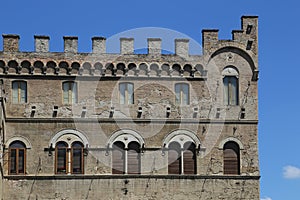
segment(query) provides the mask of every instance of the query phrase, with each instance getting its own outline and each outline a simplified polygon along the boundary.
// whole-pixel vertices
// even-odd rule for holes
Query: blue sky
[[[112,0],[108,1],[90,0],[83,1],[73,0],[55,0],[47,1],[34,0],[20,1],[12,0],[1,2],[0,33],[15,33],[21,36],[20,46],[22,51],[30,51],[34,50],[33,35],[51,35],[50,51],[63,51],[63,45],[62,36],[67,35],[74,35],[79,37],[79,51],[86,52],[91,52],[91,36],[101,36],[110,37],[118,33],[131,29],[143,27],[159,27],[171,29],[187,35],[201,44],[201,30],[205,28],[220,28],[220,39],[231,39],[231,30],[240,28],[240,16],[245,15],[259,15],[259,58],[260,69],[259,92],[259,140],[261,175],[261,198],[265,200],[290,200],[299,199],[300,177],[300,159],[298,146],[300,139],[298,126],[300,122],[299,87],[300,62],[299,55],[300,14],[299,10],[300,2],[296,0],[275,0],[271,1],[257,0],[219,0],[209,1],[191,0],[181,1],[177,0],[169,1],[160,0],[144,1],[132,0],[120,1]]]

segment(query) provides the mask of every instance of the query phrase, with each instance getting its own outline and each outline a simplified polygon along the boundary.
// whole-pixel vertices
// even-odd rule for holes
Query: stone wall
[[[175,39],[175,55],[161,54],[161,40],[157,38],[148,38],[148,54],[134,54],[134,38],[120,38],[121,54],[106,54],[106,39],[102,37],[92,37],[92,53],[78,53],[78,38],[74,36],[64,37],[64,52],[49,52],[49,36],[35,36],[35,52],[19,52],[19,35],[3,35],[4,46],[0,56],[0,72],[3,115],[1,125],[1,148],[2,157],[1,162],[4,174],[0,187],[4,199],[250,199],[259,200],[259,187],[258,132],[257,128],[258,120],[258,30],[257,17],[245,16],[242,19],[242,29],[234,31],[232,40],[218,40],[218,30],[203,30],[203,55],[189,55],[189,39]],[[116,134],[129,132],[141,142],[141,175],[112,175],[112,160],[111,143]],[[81,138],[84,145],[84,174],[55,174],[55,152],[53,147],[58,137],[68,133]],[[196,173],[192,175],[168,175],[168,156],[167,152],[168,140],[178,135],[183,135],[178,140],[184,141],[188,137],[196,144]],[[26,174],[16,175],[8,174],[9,145],[18,139],[26,144]],[[240,156],[240,172],[237,176],[224,174],[224,160],[223,153],[224,143],[232,141],[238,144]],[[228,67],[234,71],[225,73],[234,73],[238,81],[238,92],[239,96],[237,105],[224,105],[223,83],[224,71]],[[27,83],[27,103],[12,103],[12,82],[21,80]],[[76,82],[78,87],[78,103],[64,104],[62,84],[66,81]],[[134,104],[120,104],[119,84],[129,82],[134,84]],[[178,82],[189,85],[189,105],[177,105],[175,101],[175,86]],[[66,140],[73,140],[66,136]]]

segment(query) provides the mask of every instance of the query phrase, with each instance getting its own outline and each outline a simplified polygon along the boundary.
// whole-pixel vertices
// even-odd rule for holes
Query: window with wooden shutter
[[[65,174],[67,173],[67,150],[68,146],[67,143],[63,142],[58,142],[56,145],[56,173],[60,173]]]
[[[177,142],[173,142],[169,145],[168,154],[168,174],[181,174],[181,155],[180,146]]]
[[[26,149],[25,144],[19,141],[14,141],[16,142],[11,143],[9,147],[9,174],[25,174],[26,153]]]
[[[239,175],[240,173],[240,150],[238,144],[237,144],[234,142],[227,142],[224,146],[223,152],[224,162],[224,174],[229,175]]]
[[[127,168],[128,171],[126,172],[129,174],[140,174],[140,145],[136,142],[130,142],[128,146],[127,163],[128,167]]]
[[[125,172],[125,154],[124,150],[125,146],[122,142],[116,142],[113,144],[112,159],[112,174],[124,174]]]
[[[186,143],[184,146],[183,159],[184,174],[196,174],[196,156],[195,147],[194,143]]]
[[[71,156],[72,164],[72,173],[81,174],[83,173],[83,147],[82,143],[78,142],[74,142],[72,145],[72,158]]]

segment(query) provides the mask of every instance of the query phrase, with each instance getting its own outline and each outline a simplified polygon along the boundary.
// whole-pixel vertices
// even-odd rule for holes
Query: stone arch
[[[102,73],[103,70],[103,66],[102,63],[98,62],[97,61],[94,65],[95,72],[93,73],[96,75],[102,75],[103,71]]]
[[[0,60],[0,73],[5,73],[6,72],[5,67],[6,69],[5,65],[6,66],[4,61],[2,60]]]
[[[221,53],[227,52],[231,52],[239,55],[246,60],[249,64],[251,68],[252,74],[253,74],[252,79],[255,80],[257,79],[257,75],[258,69],[256,65],[255,64],[254,60],[251,58],[255,55],[250,55],[249,53],[238,47],[232,45],[230,46],[226,46],[221,48],[217,50],[213,53],[212,54],[209,60],[209,62],[216,56],[220,54]]]
[[[125,144],[125,148],[128,148],[128,144],[131,142],[137,142],[141,145],[139,146],[143,146],[145,142],[144,141],[144,140],[139,133],[130,129],[121,129],[123,130],[119,130],[112,134],[107,143],[107,145],[111,148],[113,147],[113,143],[117,141],[123,142]]]
[[[191,142],[193,143],[198,147],[201,143],[199,139],[196,135],[196,134],[188,130],[183,129],[179,129],[172,132],[165,137],[163,141],[163,146],[167,148],[168,148],[169,144],[173,142],[177,142],[180,144],[181,148],[184,148],[184,144],[187,142]]]
[[[21,62],[21,68],[22,66],[21,71],[21,73],[28,73],[26,74],[31,73],[31,63],[27,60],[25,60]]]
[[[244,147],[241,141],[238,139],[234,137],[231,137],[227,138],[223,140],[219,143],[219,147],[217,147],[221,150],[223,150],[223,148],[226,143],[231,141],[237,143],[239,146],[240,150],[243,150],[244,148]]]
[[[91,74],[91,70],[92,66],[89,62],[85,62],[85,64],[84,62],[81,68],[80,73],[80,74],[85,75],[90,75]]]
[[[118,63],[116,66],[116,75],[124,75],[125,73],[125,69],[126,67],[124,63]]]
[[[60,131],[53,136],[49,143],[49,146],[53,145],[52,146],[54,149],[56,144],[56,143],[61,140],[63,136],[69,135],[75,137],[73,136],[78,137],[76,138],[80,140],[79,141],[83,143],[84,147],[88,147],[89,145],[89,143],[87,137],[81,132],[77,130],[71,129],[65,129]],[[72,144],[75,141],[71,141]]]
[[[10,138],[6,141],[5,145],[7,148],[11,145],[10,144],[16,141],[20,141],[24,143],[26,147],[26,149],[31,149],[32,147],[31,142],[27,138],[23,136],[17,136],[19,135],[15,136],[14,136]]]
[[[12,60],[8,62],[8,68],[9,66],[8,71],[10,73],[18,73],[18,63],[14,60]]]
[[[189,64],[185,64],[183,68],[183,76],[187,77],[191,76],[192,72],[192,66]]]
[[[61,61],[59,64],[59,69],[60,73],[64,74],[68,74],[69,72],[69,64],[65,61]]]
[[[71,73],[74,74],[78,74],[80,69],[80,64],[77,62],[73,62],[71,65],[71,69],[72,69]]]
[[[56,62],[52,61],[48,61],[46,65],[47,67],[47,73],[52,74],[50,73],[54,74],[58,72],[56,71],[58,68]]]
[[[150,70],[149,75],[152,76],[159,76],[160,74],[159,65],[156,63],[152,63],[150,66]]]
[[[147,76],[149,71],[148,66],[146,63],[143,63],[139,64],[139,68],[138,66],[139,72],[139,76]]]
[[[107,63],[105,66],[105,75],[111,76],[114,75],[114,64],[112,63]]]
[[[136,75],[136,71],[137,67],[135,63],[130,63],[128,66],[128,74],[129,76],[133,76]]]

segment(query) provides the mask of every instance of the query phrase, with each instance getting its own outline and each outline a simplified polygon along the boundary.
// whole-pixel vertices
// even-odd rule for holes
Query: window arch
[[[189,105],[189,84],[185,83],[176,83],[175,86],[175,103],[178,105]]]
[[[173,142],[169,145],[168,152],[168,174],[181,174],[181,149],[179,143],[175,142]]]
[[[187,130],[176,130],[171,133],[165,137],[164,141],[164,145],[167,149],[168,153],[168,173],[171,174],[197,174],[197,166],[196,147],[200,148],[200,141],[197,136],[193,133]]]
[[[83,150],[84,148],[82,143],[77,141],[73,143],[71,149],[71,170],[72,168],[71,173],[75,174],[82,174],[83,172],[83,160],[84,162],[83,155]]]
[[[15,141],[11,143],[9,147],[9,174],[25,174],[26,170],[26,147],[24,143],[20,141]]]
[[[67,173],[68,157],[68,144],[64,142],[58,142],[56,145],[55,151],[56,158],[56,162],[55,166],[56,170],[56,173],[63,173],[63,174]]]
[[[181,148],[181,145],[177,142],[173,142],[168,145],[168,174],[186,174],[184,175],[191,174],[197,174],[197,169],[196,171],[197,166],[196,157],[196,148],[195,144],[191,142],[187,142],[184,144],[184,148]]]
[[[223,71],[222,73],[223,77],[223,90],[224,88],[223,94],[224,104],[227,105],[238,105],[239,103],[239,88],[238,71],[233,67],[226,67]]]
[[[137,133],[135,131],[131,130],[120,130],[116,132],[109,138],[108,145],[112,150],[112,173],[115,174],[140,174],[141,172],[141,147],[143,146],[144,142],[143,138]]]
[[[27,83],[24,81],[13,81],[12,84],[12,102],[16,104],[19,103],[27,103]]]
[[[225,142],[223,149],[223,156],[224,162],[223,160],[224,170],[224,174],[227,175],[239,175],[240,173],[240,150],[239,146],[236,142],[230,141],[226,143]]]
[[[88,147],[88,140],[83,134],[76,130],[62,130],[55,135],[51,140],[49,146],[54,146],[55,150],[55,174],[84,174],[84,147]]]
[[[78,101],[78,94],[77,83],[73,81],[67,81],[62,83],[63,97],[63,103],[66,104],[70,104],[77,103]]]

